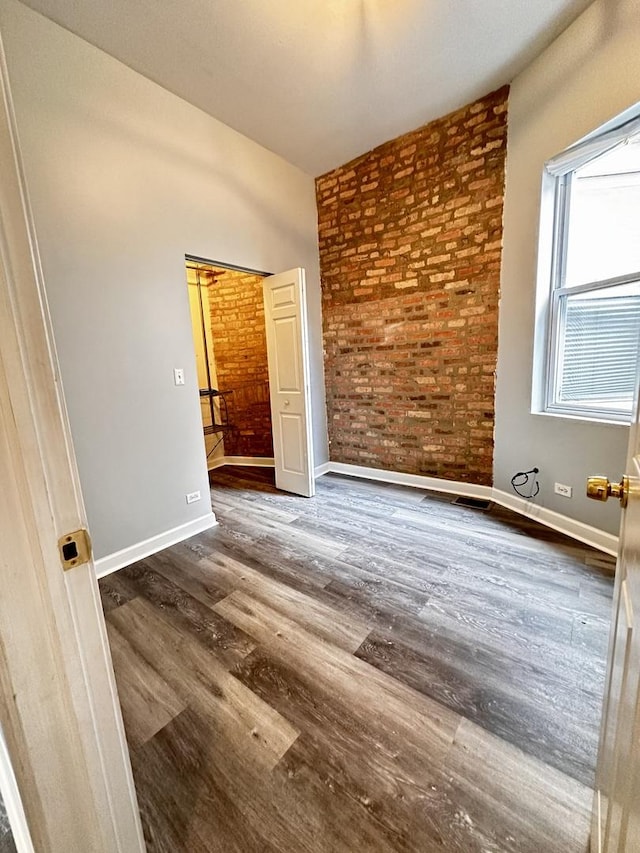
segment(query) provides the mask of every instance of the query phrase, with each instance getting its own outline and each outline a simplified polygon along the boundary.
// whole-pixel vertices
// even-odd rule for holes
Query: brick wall
[[[492,483],[494,401],[508,88],[503,88],[454,113],[388,143],[316,180],[318,209],[329,436],[331,460],[484,484]]]
[[[233,394],[227,398],[230,419],[236,428],[224,436],[225,455],[244,456],[273,456],[265,327],[261,277],[229,270],[216,270],[215,283],[209,289],[211,321],[218,386],[220,390],[233,390]]]

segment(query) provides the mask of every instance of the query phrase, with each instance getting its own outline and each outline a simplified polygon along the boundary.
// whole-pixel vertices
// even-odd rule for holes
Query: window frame
[[[566,286],[567,255],[572,183],[574,173],[582,166],[617,146],[628,137],[640,132],[640,116],[632,120],[599,134],[595,134],[549,161],[545,166],[543,181],[543,205],[545,196],[544,181],[553,181],[552,202],[553,206],[548,286],[544,297],[547,332],[541,391],[541,413],[576,418],[598,422],[630,423],[632,414],[594,405],[584,406],[558,402],[559,380],[561,376],[567,297],[606,290],[624,284],[640,282],[640,271],[570,287]],[[541,211],[541,247],[544,239],[543,228],[545,214]]]

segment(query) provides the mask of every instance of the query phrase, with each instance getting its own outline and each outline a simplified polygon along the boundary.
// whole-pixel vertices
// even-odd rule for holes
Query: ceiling
[[[160,0],[26,0],[27,5],[77,34],[159,84],[315,176],[344,163],[383,142],[415,128],[507,83],[586,7],[592,0]]]

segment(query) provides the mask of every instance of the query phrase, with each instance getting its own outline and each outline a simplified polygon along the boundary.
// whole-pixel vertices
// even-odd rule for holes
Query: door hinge
[[[58,543],[61,562],[64,570],[68,570],[89,562],[92,556],[91,541],[87,529],[81,529],[65,535],[59,539]]]

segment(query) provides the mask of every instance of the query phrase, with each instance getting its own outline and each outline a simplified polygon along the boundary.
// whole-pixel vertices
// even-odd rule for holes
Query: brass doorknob
[[[622,507],[626,507],[628,501],[629,483],[629,479],[626,475],[621,478],[620,483],[611,483],[607,477],[601,476],[592,476],[587,479],[587,488],[586,493],[589,498],[605,502],[610,497],[618,498]]]

